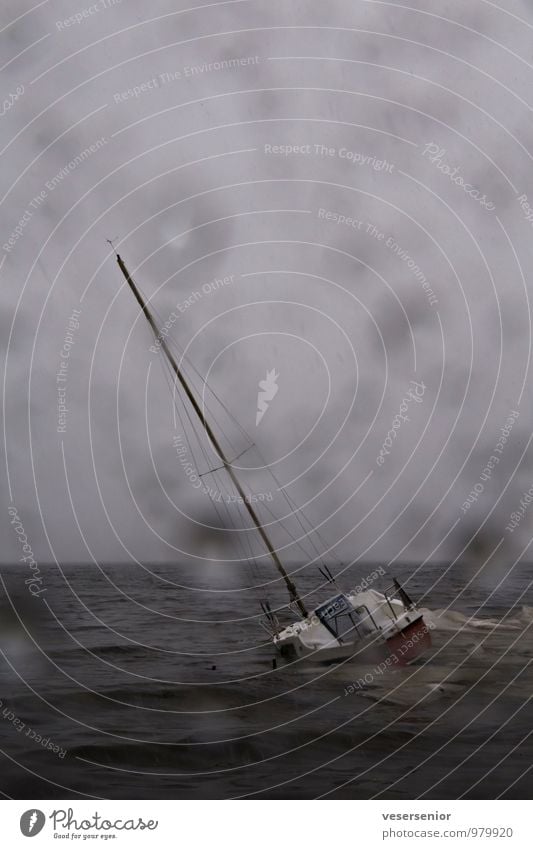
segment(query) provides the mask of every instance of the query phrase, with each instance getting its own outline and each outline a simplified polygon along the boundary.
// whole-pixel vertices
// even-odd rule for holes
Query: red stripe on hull
[[[419,655],[431,647],[431,637],[428,625],[424,621],[422,615],[395,635],[387,640],[386,643],[389,654],[398,664],[403,665],[410,663]]]

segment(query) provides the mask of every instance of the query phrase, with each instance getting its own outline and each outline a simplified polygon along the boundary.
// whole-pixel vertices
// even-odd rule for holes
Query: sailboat
[[[289,597],[288,609],[296,619],[286,626],[279,622],[278,610],[273,610],[268,602],[262,603],[264,617],[260,623],[268,633],[276,656],[288,663],[306,660],[327,664],[344,662],[352,659],[362,663],[374,662],[388,666],[409,664],[431,647],[430,626],[425,622],[423,614],[396,579],[383,592],[370,588],[341,591],[327,565],[320,570],[325,582],[336,586],[336,593],[309,611],[293,580],[283,564],[251,498],[247,496],[232,461],[228,458],[212,425],[207,419],[183,370],[176,361],[165,336],[161,332],[145,300],[120,255],[116,253],[118,266],[137,301],[178,383],[221,463],[220,467],[228,476],[238,494],[239,503],[244,506],[272,562],[285,584]]]

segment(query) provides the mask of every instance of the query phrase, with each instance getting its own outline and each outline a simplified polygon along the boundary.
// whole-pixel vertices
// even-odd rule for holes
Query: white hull
[[[402,601],[372,590],[340,595],[331,600],[330,608],[341,599],[347,600],[351,609],[342,608],[336,618],[336,626],[344,619],[344,631],[326,626],[319,613],[330,612],[326,605],[321,605],[306,618],[288,626],[274,635],[274,645],[278,653],[288,662],[305,659],[321,663],[336,663],[351,659],[361,663],[378,662],[391,658],[391,663],[405,664],[410,662],[431,645],[429,630],[420,612],[413,605],[406,607]]]

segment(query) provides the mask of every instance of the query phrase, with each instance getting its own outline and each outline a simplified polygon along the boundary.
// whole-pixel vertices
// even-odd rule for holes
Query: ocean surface
[[[533,791],[533,607],[531,566],[504,567],[499,577],[480,583],[465,566],[428,565],[413,575],[414,566],[394,569],[401,581],[411,575],[408,592],[420,601],[432,625],[433,649],[410,666],[379,673],[352,660],[329,668],[302,662],[274,669],[268,637],[258,624],[258,591],[238,592],[239,575],[228,580],[216,567],[200,575],[193,565],[41,567],[43,593],[34,599],[28,591],[21,566],[0,567],[0,742],[2,753],[0,791],[11,798],[436,798],[530,798]],[[329,586],[318,591],[317,571],[298,573],[297,585],[317,603],[335,591]],[[344,572],[340,587],[350,589],[375,568],[361,566]]]

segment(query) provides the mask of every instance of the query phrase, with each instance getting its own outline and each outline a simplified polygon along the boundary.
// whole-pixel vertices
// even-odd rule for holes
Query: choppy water
[[[298,664],[273,670],[269,641],[254,619],[258,606],[246,594],[222,591],[225,582],[215,572],[199,578],[193,567],[110,567],[80,566],[59,571],[56,566],[43,568],[43,597],[34,599],[27,593],[19,567],[2,567],[0,622],[0,739],[3,753],[0,790],[14,798],[57,798],[83,796],[106,798],[203,798],[254,797],[424,798],[528,798],[533,790],[533,688],[533,600],[529,588],[533,567],[516,567],[498,588],[469,583],[459,565],[443,578],[444,566],[426,567],[408,586],[412,594],[423,599],[429,621],[434,623],[432,652],[409,667],[373,675],[371,683],[346,696],[347,688],[373,670],[351,662],[328,668]],[[343,581],[348,589],[373,568],[359,568]],[[309,592],[318,582],[303,575],[298,586]],[[397,569],[400,578],[413,570]]]

